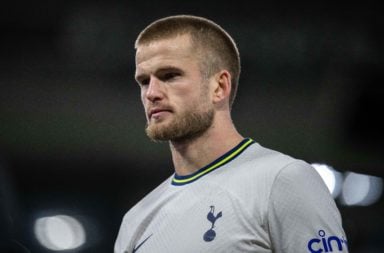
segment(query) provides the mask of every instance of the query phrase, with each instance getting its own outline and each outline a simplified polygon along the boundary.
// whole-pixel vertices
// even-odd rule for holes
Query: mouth
[[[149,111],[148,116],[149,119],[154,118],[156,119],[167,113],[171,113],[172,111],[170,109],[164,108],[154,108]]]

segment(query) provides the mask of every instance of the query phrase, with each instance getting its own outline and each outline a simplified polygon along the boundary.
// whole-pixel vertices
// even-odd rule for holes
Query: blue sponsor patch
[[[347,243],[346,239],[343,238],[345,237],[338,237],[333,235],[331,236],[327,236],[324,230],[319,230],[318,234],[319,236],[320,237],[310,239],[308,242],[307,246],[310,253],[334,252],[341,252],[344,250],[342,249],[347,249]]]

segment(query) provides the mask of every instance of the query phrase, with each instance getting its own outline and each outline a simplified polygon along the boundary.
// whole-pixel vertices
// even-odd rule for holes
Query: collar
[[[214,161],[204,167],[193,173],[185,176],[178,175],[175,173],[171,183],[176,186],[180,185],[184,185],[195,181],[213,171],[228,163],[234,159],[238,156],[248,147],[256,141],[250,138],[246,138],[243,140],[237,145],[229,151],[224,154]]]

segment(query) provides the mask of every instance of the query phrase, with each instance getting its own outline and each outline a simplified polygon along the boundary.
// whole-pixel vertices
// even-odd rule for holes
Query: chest
[[[189,187],[168,196],[162,196],[152,203],[148,203],[142,213],[139,208],[129,215],[128,219],[135,221],[133,227],[127,227],[131,239],[130,248],[133,250],[127,252],[170,252],[182,252],[184,253],[193,252],[269,252],[269,241],[267,233],[259,222],[249,210],[240,202],[238,197],[218,187],[205,185],[204,187]]]

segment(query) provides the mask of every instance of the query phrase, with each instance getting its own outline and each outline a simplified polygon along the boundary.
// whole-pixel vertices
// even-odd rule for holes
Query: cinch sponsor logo
[[[328,236],[327,238],[325,231],[323,230],[319,230],[318,234],[319,234],[320,238],[314,238],[310,240],[309,241],[307,245],[308,247],[309,252],[313,253],[332,252],[338,252],[343,251],[344,246],[346,250],[347,246],[347,242],[344,238],[340,238],[336,236]]]

